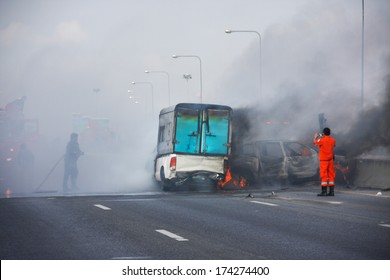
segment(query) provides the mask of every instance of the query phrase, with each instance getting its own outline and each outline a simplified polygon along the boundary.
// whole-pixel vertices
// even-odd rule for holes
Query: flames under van
[[[232,114],[232,110],[229,106],[208,104],[201,104],[181,103],[174,106],[161,110],[159,117],[159,127],[158,134],[157,155],[155,159],[155,165],[154,176],[164,190],[174,186],[180,186],[187,182],[190,183],[216,183],[224,178],[227,168],[227,161],[231,151],[231,139],[232,129],[231,124]]]

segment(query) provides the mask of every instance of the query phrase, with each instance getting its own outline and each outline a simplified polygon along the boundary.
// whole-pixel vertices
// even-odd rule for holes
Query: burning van
[[[206,183],[215,185],[220,181],[224,179],[227,169],[227,164],[228,158],[231,152],[231,139],[232,131],[231,127],[232,111],[230,107],[222,105],[204,104],[181,103],[174,106],[161,110],[159,117],[159,124],[157,150],[157,155],[155,159],[154,176],[156,180],[160,185],[163,190],[181,186],[185,183],[192,184]]]

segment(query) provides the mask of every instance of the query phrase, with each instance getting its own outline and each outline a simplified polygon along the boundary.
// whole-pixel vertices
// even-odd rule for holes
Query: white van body
[[[155,165],[154,178],[158,181],[164,190],[174,186],[180,186],[187,182],[196,183],[209,182],[216,183],[224,178],[227,168],[227,161],[231,151],[231,127],[232,109],[228,106],[208,104],[181,103],[174,106],[161,110],[159,118],[159,126],[157,150],[157,155],[155,159]]]

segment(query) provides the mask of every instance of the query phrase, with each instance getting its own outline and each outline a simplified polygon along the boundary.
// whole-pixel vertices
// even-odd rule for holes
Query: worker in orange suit
[[[327,127],[325,127],[322,134],[315,133],[313,141],[314,141],[314,145],[319,147],[320,176],[321,178],[321,193],[318,194],[318,196],[334,196],[335,177],[334,158],[334,148],[336,145],[336,140],[330,136],[331,130]],[[327,187],[329,187],[329,191],[327,194]]]

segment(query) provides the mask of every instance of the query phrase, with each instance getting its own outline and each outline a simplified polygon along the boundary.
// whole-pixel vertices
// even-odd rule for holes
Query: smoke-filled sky
[[[201,0],[197,1],[181,0],[81,0],[0,0],[0,107],[21,96],[27,96],[23,112],[26,117],[39,119],[41,132],[49,140],[59,138],[66,141],[71,130],[71,117],[73,113],[109,118],[114,133],[131,147],[142,142],[145,137],[154,144],[156,137],[158,111],[162,108],[180,102],[199,102],[202,93],[203,102],[229,105],[235,108],[255,108],[269,113],[269,119],[288,119],[291,125],[287,133],[300,135],[315,132],[318,122],[318,113],[325,113],[329,125],[337,133],[345,132],[357,118],[361,107],[362,19],[362,0]],[[389,73],[390,43],[390,0],[365,0],[364,55],[364,109],[380,106],[385,98],[386,78]],[[225,33],[225,29],[255,31],[261,35],[261,41],[255,32]],[[172,59],[173,54],[197,56]],[[184,79],[183,74],[191,74],[192,79]],[[146,74],[145,70],[159,72]],[[133,81],[142,83],[132,85]]]
[[[259,103],[271,105],[292,97],[308,107],[322,107],[324,112],[342,109],[354,114],[360,107],[362,1],[356,0],[331,1],[327,0],[277,0],[273,1],[261,0],[188,1],[184,0],[124,0],[106,1],[100,0],[80,1],[18,0],[12,1],[0,0],[0,78],[1,106],[23,95],[27,96],[24,115],[46,119],[42,123],[43,132],[53,131],[51,120],[56,119],[63,127],[72,112],[111,118],[113,124],[121,126],[133,121],[134,113],[144,113],[151,109],[151,90],[148,84],[131,85],[132,81],[153,83],[154,108],[156,112],[168,105],[168,88],[167,75],[163,73],[144,74],[145,70],[169,72],[171,104],[184,101],[199,102],[200,86],[200,74],[199,61],[195,58],[172,58],[172,54],[200,56],[202,64],[202,94],[204,103],[222,103],[236,107]],[[387,68],[386,61],[390,53],[390,2],[385,0],[365,1],[365,106],[379,103]],[[261,64],[259,58],[259,40],[256,33],[225,33],[225,29],[258,31],[261,35]],[[128,97],[128,89],[145,105],[139,111]],[[262,69],[262,100],[259,96],[259,63]],[[348,108],[338,108],[343,98],[348,99]],[[190,73],[193,79],[187,80],[182,77],[184,73]],[[97,93],[93,92],[94,87],[101,90]]]

